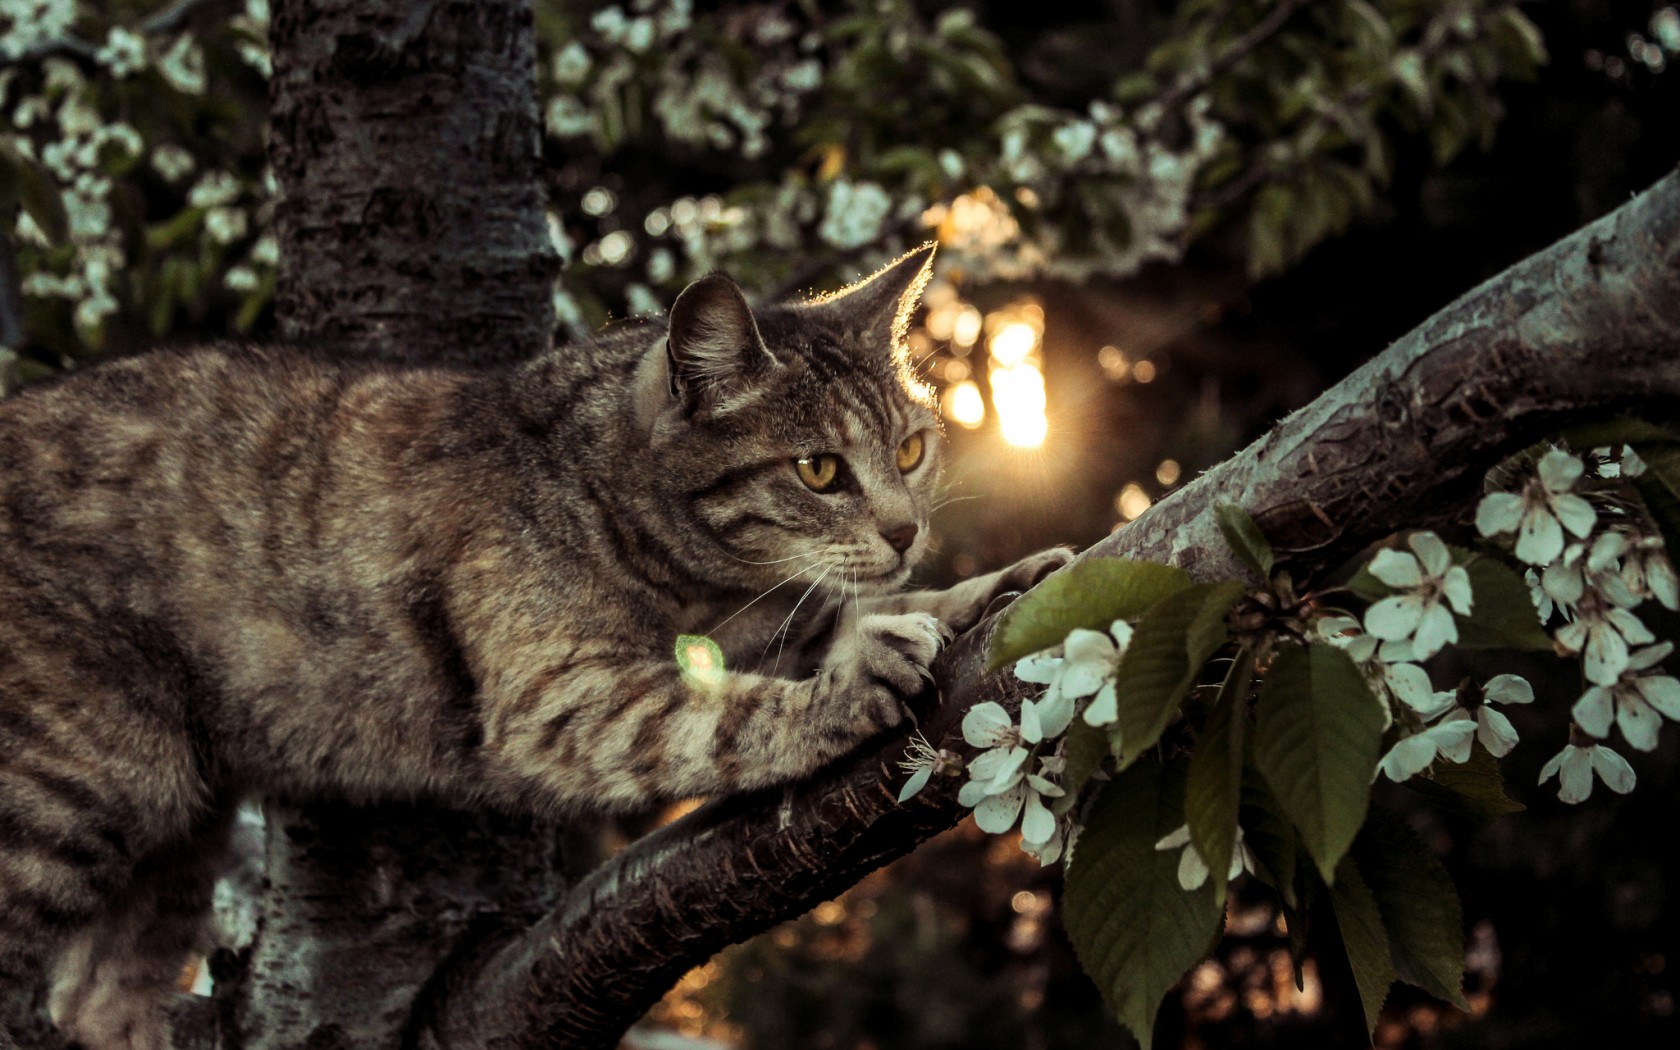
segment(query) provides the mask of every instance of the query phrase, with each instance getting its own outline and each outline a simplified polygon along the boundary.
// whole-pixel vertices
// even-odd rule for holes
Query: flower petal
[[[1426,607],[1412,641],[1414,655],[1419,660],[1427,660],[1438,652],[1447,644],[1458,641],[1459,635],[1455,620],[1445,605],[1431,604]]]
[[[1452,566],[1447,570],[1442,583],[1442,591],[1454,612],[1466,616],[1470,615],[1473,607],[1473,597],[1470,578],[1466,569],[1461,566]]]
[[[1498,675],[1486,682],[1483,688],[1483,697],[1485,702],[1508,704],[1531,703],[1534,699],[1533,687],[1521,676],[1506,673]]]
[[[1581,730],[1596,738],[1605,738],[1608,734],[1614,713],[1611,690],[1604,686],[1592,686],[1584,693],[1571,709],[1571,717]]]
[[[1573,745],[1566,745],[1562,750],[1547,761],[1540,772],[1537,784],[1543,784],[1560,770],[1563,760],[1576,749]]]
[[[1633,684],[1644,701],[1662,715],[1672,720],[1680,721],[1680,680],[1669,676],[1650,676],[1636,679]]]
[[[1469,759],[1478,724],[1475,720],[1468,718],[1456,718],[1439,724],[1425,731],[1425,735],[1433,736],[1440,755],[1455,763],[1463,763]]]
[[[899,793],[897,801],[902,804],[922,790],[930,780],[933,769],[929,766],[920,768],[912,774]]]
[[[1369,564],[1368,569],[1372,576],[1392,587],[1404,589],[1416,587],[1422,583],[1424,576],[1418,559],[1410,554],[1390,549],[1384,549],[1377,552]]]
[[[1083,713],[1083,719],[1089,725],[1100,728],[1111,724],[1117,720],[1117,696],[1115,683],[1111,680],[1100,689],[1093,700]]]
[[[1386,666],[1384,676],[1386,683],[1397,698],[1413,709],[1423,711],[1433,707],[1433,691],[1427,672],[1415,663],[1394,663]]]
[[[1042,846],[1054,836],[1057,830],[1056,819],[1037,794],[1029,791],[1025,799],[1024,814],[1021,827],[1021,833],[1024,841],[1035,846]]]
[[[1021,716],[1020,731],[1021,738],[1025,743],[1036,744],[1042,741],[1045,735],[1042,728],[1036,702],[1028,699],[1022,701],[1020,712]]]
[[[1207,865],[1193,845],[1186,845],[1180,859],[1177,874],[1179,885],[1186,891],[1193,891],[1205,883],[1210,873]]]
[[[1654,667],[1673,652],[1674,644],[1670,641],[1663,641],[1630,653],[1629,666],[1631,670],[1643,671]]]
[[[1064,657],[1069,662],[1091,662],[1101,664],[1111,664],[1117,655],[1116,645],[1108,633],[1081,628],[1074,628],[1067,637],[1064,647]]]
[[[1541,577],[1541,587],[1544,594],[1560,605],[1571,606],[1579,603],[1585,591],[1585,578],[1579,564],[1571,564],[1565,561],[1557,561],[1546,567]]]
[[[1496,757],[1502,757],[1510,752],[1518,741],[1518,734],[1506,716],[1502,713],[1489,706],[1483,706],[1478,713],[1478,728],[1476,737],[1490,753]]]
[[[1656,748],[1662,721],[1661,716],[1645,703],[1636,690],[1619,687],[1615,692],[1617,711],[1617,725],[1628,744],[1637,750],[1649,752]]]
[[[1665,554],[1659,552],[1648,557],[1645,570],[1646,585],[1654,598],[1665,607],[1671,610],[1680,611],[1680,579]]]
[[[1524,504],[1523,499],[1516,493],[1488,493],[1479,503],[1476,516],[1476,527],[1481,536],[1488,537],[1507,532],[1515,532],[1520,526]]]
[[[1115,642],[1118,649],[1123,651],[1130,643],[1133,633],[1133,628],[1129,623],[1123,620],[1116,620],[1111,624],[1110,633]]]
[[[1396,640],[1409,638],[1417,628],[1423,616],[1423,600],[1413,593],[1385,598],[1371,606],[1365,617],[1365,626],[1368,633],[1382,640]]]
[[[1560,784],[1559,799],[1569,804],[1576,804],[1591,796],[1592,788],[1593,753],[1600,750],[1596,746],[1587,748],[1576,748],[1562,760],[1560,771]]]
[[[1543,455],[1537,463],[1537,471],[1543,486],[1549,493],[1567,492],[1584,473],[1584,465],[1577,457],[1559,449],[1552,449]]]
[[[959,791],[958,801],[962,805],[972,809],[989,796],[986,782],[971,780],[963,785]]]
[[[1003,794],[990,796],[976,806],[974,812],[976,824],[984,831],[994,834],[1001,834],[1010,830],[1016,821],[1028,792],[1023,783]]]
[[[1425,572],[1432,577],[1439,577],[1446,573],[1451,565],[1451,556],[1446,546],[1435,533],[1426,531],[1412,534],[1407,543],[1415,553]]]
[[[1536,505],[1528,507],[1523,516],[1514,553],[1519,560],[1532,565],[1544,565],[1553,562],[1563,550],[1564,542],[1563,530],[1558,520],[1545,505]]]
[[[1594,573],[1603,572],[1612,567],[1625,551],[1627,544],[1626,534],[1613,531],[1604,533],[1594,541],[1587,556],[1586,565],[1588,571]]]
[[[1606,617],[1628,645],[1643,645],[1653,643],[1655,638],[1651,631],[1630,611],[1620,608],[1611,608],[1606,611]]]
[[[1190,831],[1187,824],[1183,824],[1157,841],[1154,847],[1155,851],[1164,851],[1181,847],[1189,843],[1190,839]]]
[[[1590,503],[1580,495],[1567,494],[1554,497],[1551,509],[1563,527],[1579,538],[1584,538],[1590,534],[1597,523],[1597,514]]]
[[[1436,756],[1434,742],[1420,734],[1399,740],[1380,761],[1379,769],[1393,781],[1401,782],[1421,772],[1429,766]]]
[[[1044,739],[1052,739],[1061,735],[1067,728],[1072,719],[1075,709],[1075,698],[1061,691],[1057,691],[1052,695],[1048,695],[1037,703],[1037,713]]]
[[[1627,761],[1604,745],[1591,748],[1591,766],[1608,788],[1620,794],[1628,794],[1636,785],[1636,774]]]
[[[1014,735],[1014,723],[1006,710],[998,702],[986,701],[973,706],[964,717],[962,727],[965,740],[973,747],[996,747],[1012,739]]]
[[[1584,670],[1588,681],[1601,685],[1613,685],[1628,665],[1628,650],[1622,635],[1606,625],[1593,625],[1588,630],[1586,643],[1582,654]]]
[[[1034,684],[1046,685],[1053,681],[1063,664],[1063,657],[1052,655],[1046,651],[1024,657],[1015,663],[1015,674],[1020,680]]]

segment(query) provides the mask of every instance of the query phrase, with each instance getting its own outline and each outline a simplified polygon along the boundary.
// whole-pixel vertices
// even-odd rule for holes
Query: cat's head
[[[908,318],[930,273],[933,246],[928,244],[839,293],[811,301],[752,309],[733,280],[716,274],[692,283],[671,309],[650,439],[660,495],[723,556],[733,580],[745,586],[764,586],[795,574],[822,590],[878,593],[901,587],[927,546],[929,514],[940,465],[942,439],[931,389],[915,378],[904,340]]]

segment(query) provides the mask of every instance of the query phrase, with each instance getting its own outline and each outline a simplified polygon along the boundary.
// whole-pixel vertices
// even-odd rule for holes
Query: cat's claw
[[[920,612],[897,614],[870,614],[859,619],[856,631],[842,638],[829,654],[828,665],[841,698],[851,706],[853,722],[862,737],[914,719],[910,703],[932,680],[931,664],[950,633],[933,615]]]

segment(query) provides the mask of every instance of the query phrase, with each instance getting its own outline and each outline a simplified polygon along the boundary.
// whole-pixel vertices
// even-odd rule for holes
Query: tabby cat
[[[945,634],[970,627],[997,593],[1029,585],[1068,558],[1052,550],[943,592],[898,593],[923,550],[942,444],[936,413],[905,359],[903,328],[928,273],[930,246],[829,299],[752,310],[733,281],[715,274],[687,287],[664,322],[631,324],[517,367],[477,374],[323,359],[302,352],[217,347],[117,361],[0,402],[0,998],[50,971],[53,1020],[90,1050],[159,1050],[168,1043],[162,1006],[207,905],[221,840],[238,799],[255,793],[375,800],[422,797],[555,813],[622,810],[674,798],[739,792],[796,780],[903,718]],[[714,640],[725,669],[709,668],[674,651],[681,634]]]

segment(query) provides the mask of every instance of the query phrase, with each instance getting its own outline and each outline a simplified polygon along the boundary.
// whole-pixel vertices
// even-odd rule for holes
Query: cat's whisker
[[[977,493],[972,495],[948,497],[933,504],[929,511],[930,514],[940,510],[947,506],[957,503],[974,500],[981,498]]]
[[[710,629],[707,633],[714,634],[731,621],[762,599],[789,582],[817,567],[817,563],[805,566],[767,589]]]
[[[832,546],[818,550],[809,551],[779,559],[764,561],[757,561],[741,558],[727,551],[722,552],[729,557],[744,564],[759,566],[765,566],[779,564],[804,558],[813,558],[832,553]]]
[[[778,629],[771,637],[771,642],[780,637],[777,660],[772,669],[772,674],[779,672],[779,663],[785,648],[786,636],[799,609],[807,598],[836,567],[830,564],[807,588]],[[761,655],[760,667],[764,656],[768,653],[769,643],[768,641]]]

